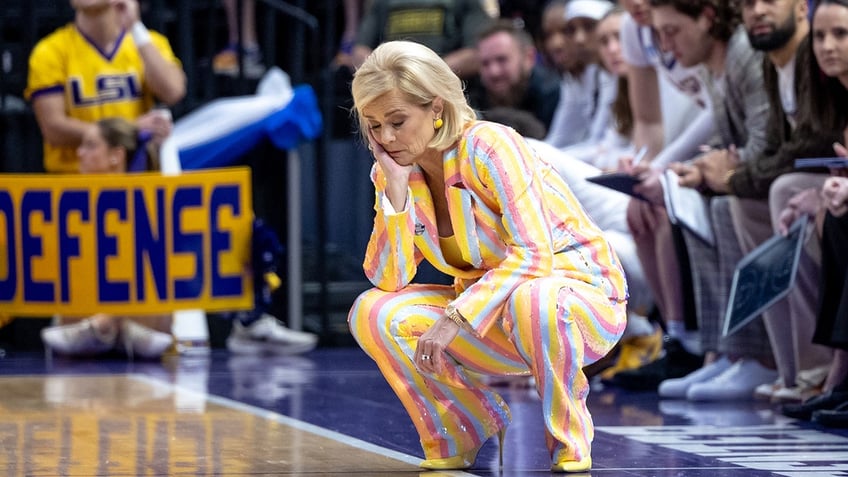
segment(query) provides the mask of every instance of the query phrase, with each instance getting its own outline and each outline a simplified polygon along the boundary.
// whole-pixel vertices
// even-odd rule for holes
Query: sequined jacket
[[[437,269],[454,277],[457,297],[452,303],[481,336],[500,319],[503,307],[513,290],[524,281],[539,277],[558,276],[591,284],[612,301],[623,302],[627,297],[625,278],[618,259],[598,228],[587,215],[560,176],[514,130],[494,123],[475,121],[468,126],[455,146],[443,154],[446,198],[455,236],[464,261],[472,265],[469,269],[456,268],[446,262],[441,252],[433,202],[422,171],[418,167],[410,176],[406,211],[388,213],[384,205],[385,177],[376,162],[371,175],[376,191],[374,228],[367,247],[364,267],[366,275],[376,287],[390,291],[402,289],[411,282],[421,261],[426,259]]]

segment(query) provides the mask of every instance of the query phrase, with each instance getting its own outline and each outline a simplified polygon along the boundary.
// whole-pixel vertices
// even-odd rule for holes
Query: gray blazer
[[[707,78],[705,82],[711,96],[713,112],[719,135],[724,146],[736,145],[742,162],[760,156],[766,145],[769,101],[763,78],[762,63],[762,53],[751,48],[744,27],[739,26],[729,40],[725,66],[725,73],[719,85],[713,78]]]

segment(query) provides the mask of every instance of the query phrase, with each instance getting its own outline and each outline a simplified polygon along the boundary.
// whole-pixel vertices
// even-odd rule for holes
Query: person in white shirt
[[[608,76],[602,76],[602,70],[597,61],[597,49],[594,34],[597,21],[614,6],[608,0],[572,0],[568,2],[554,0],[545,7],[542,23],[544,54],[561,75],[560,96],[545,142],[559,149],[588,139],[592,131],[593,120],[602,103],[602,91],[615,86]]]
[[[644,177],[640,188],[645,195],[662,197],[659,175],[669,162],[689,159],[716,134],[709,106],[709,97],[700,77],[701,69],[684,67],[668,52],[661,51],[652,24],[651,7],[648,0],[622,0],[621,4],[629,14],[622,21],[621,37],[624,60],[629,64],[628,73],[630,103],[634,116],[633,145],[637,150],[645,146],[647,153],[639,164],[634,165],[631,158],[624,158],[619,165],[622,170]],[[627,219],[639,256],[670,339],[664,358],[642,372],[635,370],[618,374],[613,382],[624,387],[654,390],[663,379],[683,376],[701,366],[698,333],[684,321],[684,278],[682,265],[687,263],[679,259],[677,250],[680,246],[663,206],[633,199],[628,204]]]
[[[605,89],[591,127],[600,131],[595,137],[569,147],[559,149],[540,141],[530,141],[534,148],[553,165],[557,172],[565,178],[574,193],[592,218],[604,232],[618,254],[628,279],[630,298],[628,305],[628,325],[613,365],[601,372],[600,377],[605,380],[620,370],[635,368],[657,358],[662,346],[662,332],[645,318],[653,306],[653,298],[637,255],[634,242],[627,225],[625,213],[630,196],[589,182],[585,179],[600,174],[605,170],[614,169],[621,154],[629,153],[632,147],[630,141],[633,123],[629,102],[626,76],[627,64],[622,60],[619,30],[624,11],[618,6],[598,20],[595,31],[598,42],[598,51],[603,73],[612,87]]]

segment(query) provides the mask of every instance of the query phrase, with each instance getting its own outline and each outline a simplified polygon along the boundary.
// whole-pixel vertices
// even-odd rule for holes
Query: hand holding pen
[[[638,175],[647,168],[642,167],[638,167],[646,155],[648,150],[648,146],[642,146],[634,156],[632,157],[625,156],[619,159],[619,171],[634,175]]]

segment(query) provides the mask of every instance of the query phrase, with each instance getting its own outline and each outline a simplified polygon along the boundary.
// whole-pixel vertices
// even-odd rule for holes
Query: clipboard
[[[621,172],[610,172],[586,178],[587,181],[612,189],[642,200],[647,201],[645,197],[633,191],[634,186],[642,182],[639,178],[630,174]]]
[[[741,259],[735,270],[727,309],[724,322],[723,336],[727,336],[739,330],[773,304],[787,295],[793,288],[801,253],[806,237],[807,226],[809,219],[806,215],[793,222],[786,236],[776,235],[770,238]]]

